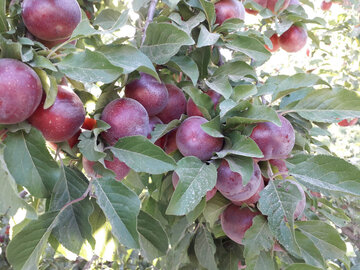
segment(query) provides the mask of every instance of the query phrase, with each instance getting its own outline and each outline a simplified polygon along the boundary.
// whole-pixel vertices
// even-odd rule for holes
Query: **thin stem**
[[[60,212],[64,211],[67,207],[71,205],[81,201],[85,199],[87,197],[91,190],[92,186],[92,179],[89,183],[89,184],[86,190],[81,197],[78,198],[71,201],[66,204],[61,208]]]
[[[57,52],[55,51],[57,51],[64,46],[69,43],[73,41],[74,40],[69,39],[63,43],[60,44],[50,51],[50,52],[47,57],[47,59],[51,59],[51,56]]]
[[[294,110],[277,110],[276,112],[280,114],[280,115],[289,114],[287,113],[297,112]]]
[[[91,260],[87,262],[84,267],[83,270],[87,270],[91,268],[92,263],[98,259],[99,257],[97,255],[93,255],[91,259],[89,259]]]
[[[154,14],[155,14],[155,10],[158,0],[151,0],[148,11],[148,15],[146,20],[145,25],[143,29],[143,35],[141,43],[141,46],[143,46],[143,44],[146,38],[146,31],[149,25],[153,20]]]

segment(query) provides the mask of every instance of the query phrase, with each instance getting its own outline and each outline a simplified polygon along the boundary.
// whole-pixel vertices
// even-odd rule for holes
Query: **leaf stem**
[[[148,15],[146,20],[145,25],[143,29],[143,34],[141,44],[142,47],[146,37],[146,31],[149,25],[153,20],[154,14],[155,14],[155,10],[158,0],[151,0],[148,11]]]
[[[92,180],[90,180],[89,184],[86,190],[83,194],[82,196],[67,203],[61,208],[60,213],[64,211],[67,207],[71,205],[81,201],[85,199],[87,197],[91,190],[92,186]]]
[[[60,44],[50,51],[50,52],[47,57],[47,59],[51,59],[51,56],[57,52],[55,51],[57,51],[64,46],[73,41],[74,40],[69,39],[68,40]]]

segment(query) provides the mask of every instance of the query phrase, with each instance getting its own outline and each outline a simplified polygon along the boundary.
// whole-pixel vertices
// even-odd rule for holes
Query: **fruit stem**
[[[55,51],[57,51],[64,46],[69,43],[73,41],[72,39],[68,39],[68,40],[60,44],[50,51],[50,52],[47,57],[47,59],[51,59],[51,56],[57,52]]]
[[[154,15],[156,6],[158,1],[159,0],[151,0],[148,11],[148,15],[146,20],[145,25],[143,29],[143,35],[141,43],[141,46],[143,46],[143,44],[146,38],[146,31],[149,25],[153,20]]]

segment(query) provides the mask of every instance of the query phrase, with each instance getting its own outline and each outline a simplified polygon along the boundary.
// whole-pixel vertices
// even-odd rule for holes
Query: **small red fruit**
[[[190,116],[199,116],[203,117],[203,115],[199,109],[191,98],[190,97],[187,103],[187,115]],[[218,93],[212,90],[208,90],[208,91],[204,93],[209,96],[211,99],[214,105],[214,110],[216,110],[216,107],[219,102],[221,95]]]
[[[338,125],[344,127],[348,126],[352,126],[356,124],[358,120],[358,118],[355,118],[351,120],[345,119],[339,122],[338,121]]]
[[[321,4],[321,8],[324,12],[325,11],[331,10],[330,9],[332,5],[332,2],[330,1],[328,2],[324,0],[324,2],[323,0]]]
[[[158,117],[154,116],[149,118],[149,131],[147,137],[149,139],[151,139],[151,132],[156,128],[154,127],[158,124],[163,124],[163,123]],[[166,140],[166,136],[162,136],[162,137],[157,140],[156,140],[154,144],[160,147],[160,148],[164,148],[165,146]]]
[[[233,18],[238,18],[242,20],[244,20],[245,16],[245,10],[243,5],[240,1],[234,0],[221,0],[215,4],[216,22],[216,23],[221,25],[224,21]]]
[[[279,37],[277,34],[273,34],[270,38],[270,39],[272,43],[273,47],[272,49],[266,45],[265,44],[265,48],[271,52],[275,52],[280,48]]]
[[[88,130],[94,130],[92,129],[96,128],[96,121],[95,119],[86,117],[84,122],[81,128]]]
[[[305,29],[301,27],[293,25],[292,25],[289,29],[280,36],[279,40],[281,48],[288,52],[296,52],[300,50],[306,45],[307,39],[307,33]]]

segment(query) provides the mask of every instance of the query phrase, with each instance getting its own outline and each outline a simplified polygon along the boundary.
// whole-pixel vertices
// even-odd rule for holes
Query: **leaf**
[[[257,144],[249,137],[243,135],[239,132],[232,132],[229,136],[231,143],[227,143],[224,148],[220,151],[215,154],[220,158],[223,158],[228,155],[234,155],[252,157],[259,158],[263,157],[263,154]]]
[[[3,33],[8,31],[8,23],[6,17],[6,0],[0,0],[0,33]]]
[[[242,61],[236,61],[234,62],[228,62],[223,65],[214,72],[213,77],[215,77],[228,76],[231,81],[237,82],[245,79],[252,78],[256,80],[257,76],[254,70],[251,66],[246,63]]]
[[[225,157],[225,159],[228,163],[231,170],[232,171],[238,173],[242,176],[242,185],[244,186],[248,184],[254,171],[253,159],[249,157],[238,156],[232,155],[230,155]]]
[[[88,219],[93,211],[93,207],[89,199],[85,199],[69,206],[59,215],[59,220],[52,233],[59,242],[66,248],[74,253],[79,254],[81,250],[87,247],[91,249],[90,244],[93,248],[95,245],[95,240],[92,235],[92,229]],[[79,170],[67,167],[63,167],[61,177],[54,188],[51,199],[50,206],[51,211],[59,210],[71,201],[80,198],[85,192],[89,184],[86,178]]]
[[[185,21],[181,16],[180,14],[176,13],[172,13],[169,15],[169,19],[170,19],[176,23],[179,27],[180,28],[190,35],[193,29],[205,20],[205,16],[203,13],[199,12],[199,13],[191,17]]]
[[[217,174],[216,167],[212,164],[207,165],[195,157],[183,157],[178,163],[175,171],[179,177],[179,182],[172,196],[166,212],[169,215],[184,215],[190,212],[196,207],[207,192],[213,189],[216,183]]]
[[[212,26],[215,22],[216,16],[215,12],[215,8],[214,4],[205,0],[199,0],[200,3],[206,16],[206,18],[210,26]]]
[[[289,167],[290,174],[296,178],[300,182],[310,189],[328,195],[336,196],[340,197],[345,195],[360,196],[360,182],[359,177],[360,170],[355,166],[337,157],[324,155],[310,156],[303,155],[303,160],[290,166]],[[286,160],[291,163],[295,162],[295,159]]]
[[[246,270],[264,270],[262,269],[271,270],[276,270],[275,262],[271,256],[270,252],[267,252],[261,251],[259,255],[260,256],[253,257],[251,261],[246,262]]]
[[[176,164],[174,160],[169,156],[159,147],[151,143],[148,139],[143,136],[132,136],[122,138],[116,143],[114,147],[111,147],[111,150],[114,154],[119,160],[124,162],[132,169],[137,172],[146,172],[152,174],[161,174],[175,169]]]
[[[210,226],[212,228],[214,224],[219,218],[220,215],[226,208],[230,203],[227,199],[222,196],[218,191],[213,198],[206,203],[206,206],[203,212],[204,217],[207,222]]]
[[[212,137],[223,138],[224,136],[221,132],[220,120],[220,116],[218,116],[213,119],[212,120],[201,125],[202,130],[204,131]]]
[[[259,215],[255,217],[252,222],[252,225],[245,233],[244,239],[242,241],[245,247],[244,251],[244,255],[246,263],[246,265],[251,265],[251,262],[259,256],[261,251],[265,251],[267,252],[271,250],[274,244],[273,236],[270,230],[266,218],[263,216]]]
[[[121,13],[113,9],[104,9],[97,15],[95,19],[93,24],[99,26],[105,30],[112,32],[119,30],[121,27],[125,25],[128,19],[128,14],[129,10],[125,10],[121,12]]]
[[[323,257],[319,250],[315,245],[307,236],[300,232],[300,231],[296,230],[295,233],[296,240],[299,245],[301,252],[302,257],[305,261],[306,263],[323,268],[325,268],[325,262]]]
[[[293,254],[299,254],[300,251],[295,240],[294,229],[294,223],[293,219],[295,210],[298,203],[301,199],[301,194],[296,185],[289,182],[285,182],[281,180],[271,180],[260,194],[260,199],[258,205],[259,210],[264,214],[268,216],[268,221],[270,229],[282,246],[284,246],[287,250]],[[285,216],[286,218],[288,222],[285,222]]]
[[[240,85],[236,86],[233,90],[233,93],[231,98],[235,101],[238,102],[254,95],[257,94],[257,89],[255,85],[249,84],[242,84],[244,85]]]
[[[204,47],[196,49],[192,52],[191,52],[190,56],[196,63],[197,64],[200,76],[200,79],[207,77],[208,73],[208,66],[210,62],[211,55],[211,51],[210,47]]]
[[[123,69],[115,66],[110,63],[104,55],[95,51],[91,51],[87,49],[86,50],[78,53],[72,53],[66,56],[62,61],[58,63],[58,67],[60,71],[70,78],[76,80],[83,82],[88,82],[90,83],[99,81],[105,83],[110,83],[117,79],[120,75],[122,73]]]
[[[258,66],[262,65],[265,62],[271,57],[271,53],[265,48],[263,43],[262,43],[257,39],[252,37],[237,35],[232,35],[228,37],[231,39],[227,42],[225,44],[226,47],[242,53],[248,56],[254,60],[255,61],[256,61]]]
[[[193,45],[194,43],[193,39],[185,32],[181,30],[175,26],[171,24],[165,23],[150,23],[146,31],[146,38],[141,50],[149,57],[151,61],[157,64],[164,64],[170,60],[179,50],[181,46],[188,45]]]
[[[13,42],[12,40],[6,39],[1,35],[0,36],[0,46],[1,52],[0,57],[3,58],[10,58],[20,60],[22,60],[22,45],[18,42]]]
[[[25,186],[33,196],[43,198],[48,197],[60,175],[60,169],[58,165],[51,156],[45,145],[45,141],[40,132],[33,127],[28,135],[23,131],[19,131],[16,133],[9,133],[5,141],[6,147],[4,153],[4,158],[9,171],[14,178],[17,184]]]
[[[38,264],[40,257],[44,251],[46,247],[50,234],[53,228],[56,224],[59,211],[53,212],[48,212],[40,216],[37,220],[33,220],[20,231],[10,242],[7,247],[6,252],[7,259],[15,270],[25,270],[38,269]]]
[[[57,96],[58,91],[58,87],[57,82],[55,77],[47,74],[44,70],[36,68],[35,70],[41,81],[42,85],[43,88],[46,94],[46,99],[44,105],[44,109],[47,109],[53,105]]]
[[[174,56],[167,65],[171,67],[175,67],[178,70],[182,72],[190,78],[194,86],[196,85],[199,77],[199,71],[197,66],[194,60],[188,56]]]
[[[122,183],[110,178],[102,178],[98,179],[95,179],[93,183],[95,188],[95,193],[97,197],[97,202],[105,214],[112,227],[112,233],[119,241],[121,243],[130,248],[139,248],[139,236],[137,230],[136,217],[138,216],[140,209],[140,201],[137,195],[123,184]]]
[[[143,211],[140,211],[138,218],[138,230],[140,234],[140,244],[147,258],[150,260],[166,255],[167,250],[169,245],[167,236],[159,221],[155,219],[150,215]]]
[[[28,64],[30,64],[33,67],[43,68],[48,69],[52,71],[56,72],[57,70],[55,66],[50,60],[43,56],[35,54],[32,62]]]
[[[0,187],[1,185],[0,194],[0,215],[8,215],[12,217],[16,214],[19,209],[25,211],[27,219],[28,218],[34,219],[38,217],[35,210],[22,199],[19,197],[17,187],[15,181],[8,170],[6,164],[4,160],[4,145],[0,143]]]
[[[211,233],[204,227],[202,226],[199,230],[196,236],[194,248],[196,256],[198,260],[201,265],[202,266],[207,269],[218,269],[216,264],[215,257],[216,247],[213,240]]]
[[[347,250],[345,242],[341,238],[341,237],[335,228],[324,222],[319,220],[313,220],[311,221],[299,221],[295,223],[296,227],[306,236],[311,240],[318,249],[324,258],[328,260],[335,260],[339,259],[345,263],[349,268],[349,260],[346,255],[346,250]]]
[[[200,33],[198,38],[197,45],[198,48],[208,46],[214,45],[218,40],[220,38],[220,34],[214,33],[210,33],[206,28],[204,25],[200,25]]]
[[[158,75],[152,63],[148,57],[135,47],[128,45],[120,44],[122,45],[108,45],[100,47],[97,51],[103,54],[109,61],[109,62],[115,66],[122,68],[124,74],[128,74],[136,70],[146,73],[158,79]]]
[[[151,137],[150,141],[154,143],[155,142],[160,138],[164,136],[168,133],[175,128],[180,125],[181,121],[181,120],[176,119],[174,120],[173,120],[167,124],[158,124],[156,125],[154,130],[151,133]]]
[[[354,91],[345,90],[341,90],[337,91],[329,89],[320,89],[322,90],[311,91],[306,97],[302,99],[293,107],[288,108],[296,112],[301,116],[309,120],[314,121],[332,123],[345,119],[360,117],[360,97],[358,93]]]
[[[189,86],[191,87],[184,87],[183,90],[188,94],[195,104],[203,114],[204,118],[209,119],[211,119],[210,111],[211,113],[214,105],[210,97],[203,92],[197,88],[193,87]]]
[[[231,94],[232,96],[233,91],[232,87],[227,77],[228,76],[216,76],[206,81],[206,85],[213,90],[218,93],[222,95],[226,99],[230,98]]]
[[[180,0],[164,0],[164,3],[168,5],[171,9],[175,9],[177,5]]]
[[[284,270],[319,270],[324,268],[319,268],[303,263],[295,263],[290,265]]]

